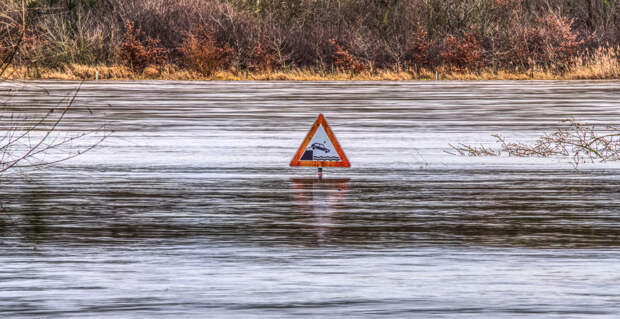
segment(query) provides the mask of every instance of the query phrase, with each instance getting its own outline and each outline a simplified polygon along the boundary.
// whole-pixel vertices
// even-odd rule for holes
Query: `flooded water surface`
[[[620,82],[337,82],[305,83],[281,82],[85,82],[58,132],[78,132],[104,124],[107,137],[95,150],[51,167],[15,170],[0,176],[0,317],[18,318],[102,317],[111,318],[280,318],[303,317],[350,318],[363,317],[616,318],[620,317],[620,166],[617,162],[572,164],[567,158],[464,157],[450,154],[450,143],[497,145],[491,134],[500,133],[512,141],[529,142],[573,119],[589,123],[620,126]],[[290,168],[289,163],[319,112],[325,115],[353,167],[325,169],[323,180],[317,179],[315,168]],[[79,84],[71,82],[0,83],[0,101],[4,104],[2,128],[7,129],[9,113],[35,118],[73,93]],[[88,136],[74,143],[91,143],[97,136]]]

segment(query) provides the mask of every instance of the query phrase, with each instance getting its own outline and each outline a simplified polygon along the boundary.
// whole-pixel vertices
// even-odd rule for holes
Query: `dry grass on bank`
[[[590,60],[588,60],[581,58],[576,59],[574,69],[565,77],[568,79],[620,79],[620,47],[616,48],[604,48],[600,47],[595,51]]]
[[[256,72],[223,70],[206,75],[190,70],[180,69],[175,66],[146,67],[143,72],[136,72],[126,66],[120,65],[109,66],[67,65],[57,69],[53,69],[18,67],[10,67],[4,75],[5,79],[17,80],[22,79],[94,80],[97,76],[102,80],[212,80],[235,81],[272,81],[276,80],[297,81],[344,81],[348,80],[365,81],[434,80],[437,74],[439,80],[555,80],[620,79],[620,48],[600,48],[588,57],[575,59],[569,71],[562,73],[553,72],[549,70],[535,69],[526,72],[486,69],[479,72],[463,71],[454,71],[444,67],[439,68],[436,72],[424,69],[418,71],[392,70],[367,70],[357,73],[337,71],[332,72],[328,71],[301,69]]]

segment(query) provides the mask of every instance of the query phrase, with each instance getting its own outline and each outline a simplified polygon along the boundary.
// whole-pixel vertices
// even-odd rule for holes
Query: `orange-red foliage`
[[[124,64],[125,64],[137,72],[142,72],[148,65],[160,65],[166,62],[167,50],[159,46],[159,40],[148,37],[144,40],[140,40],[141,37],[144,37],[144,33],[138,28],[136,29],[132,23],[128,21],[126,24],[126,31],[124,35],[124,41],[121,45],[119,50],[120,56]]]
[[[335,51],[330,58],[333,60],[333,65],[340,71],[345,71],[349,72],[358,73],[363,71],[367,69],[365,65],[361,64],[358,60],[345,49],[341,45],[337,44],[335,39],[327,40],[332,46]]]
[[[467,33],[464,38],[457,38],[453,36],[449,36],[444,39],[443,48],[442,52],[440,54],[445,64],[456,69],[461,70],[469,69],[472,70],[478,70],[485,66],[484,59],[484,51],[478,38],[472,33]]]
[[[217,70],[229,66],[231,59],[232,48],[227,44],[221,45],[216,41],[214,31],[209,28],[199,27],[193,26],[189,32],[185,32],[183,41],[178,49],[183,56],[183,61],[186,67],[206,75],[210,75]]]
[[[430,57],[430,48],[434,42],[428,39],[428,35],[420,23],[418,23],[416,31],[412,33],[408,43],[405,55],[405,60],[408,67],[413,68],[419,69],[421,67],[428,66],[431,60]]]
[[[277,53],[273,50],[265,47],[259,40],[254,46],[252,50],[250,70],[253,71],[270,71],[277,67],[278,63],[278,57]],[[266,41],[266,36],[262,39]]]

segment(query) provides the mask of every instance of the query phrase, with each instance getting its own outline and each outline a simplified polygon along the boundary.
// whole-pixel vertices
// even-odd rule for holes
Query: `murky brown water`
[[[546,317],[551,318],[598,317],[618,318],[620,306],[620,163],[587,163],[575,170],[567,159],[466,158],[445,153],[451,143],[493,143],[492,132],[525,142],[571,118],[593,123],[620,125],[620,81],[588,82],[239,83],[213,82],[86,82],[61,131],[86,129],[105,121],[112,134],[98,149],[55,167],[11,172],[0,177],[0,317],[164,317],[262,318],[269,317]],[[353,166],[349,169],[326,169],[324,181],[316,181],[314,168],[288,168],[290,160],[318,113],[324,113]],[[73,91],[77,84],[69,82],[0,83],[2,108],[31,118]]]

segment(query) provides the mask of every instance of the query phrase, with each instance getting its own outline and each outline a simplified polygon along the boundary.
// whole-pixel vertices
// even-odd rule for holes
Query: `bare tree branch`
[[[454,152],[446,152],[453,155],[476,156],[499,156],[506,152],[508,156],[525,157],[539,157],[562,156],[570,157],[574,167],[581,163],[598,161],[602,162],[620,160],[620,129],[612,126],[601,128],[591,125],[587,125],[571,119],[563,121],[569,123],[569,128],[558,128],[554,133],[547,133],[537,139],[534,144],[512,143],[507,142],[504,137],[498,134],[492,134],[500,145],[497,149],[484,146],[475,146],[463,144],[449,145]],[[610,131],[614,133],[603,134],[599,133]]]

